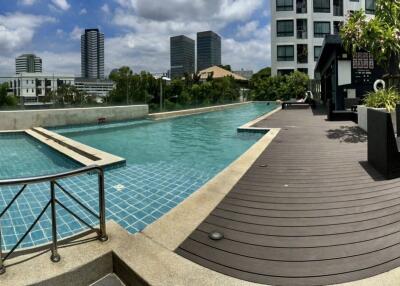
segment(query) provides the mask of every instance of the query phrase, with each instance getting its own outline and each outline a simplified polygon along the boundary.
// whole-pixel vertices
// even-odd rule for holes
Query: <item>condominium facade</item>
[[[16,58],[15,63],[16,61],[16,74],[25,73],[41,73],[42,71],[42,59],[33,54],[24,54]]]
[[[208,68],[221,65],[222,60],[221,57],[222,54],[221,49],[221,37],[213,31],[205,31],[197,33],[197,71],[201,71]]]
[[[172,37],[170,39],[170,49],[171,71],[171,78],[180,78],[187,74],[191,75],[195,73],[195,41],[192,39],[183,35]]]
[[[115,84],[112,80],[100,79],[75,78],[75,87],[76,87],[78,91],[83,92],[88,95],[93,96],[100,98],[103,98],[109,95],[110,92],[114,89],[115,85]]]
[[[21,73],[11,77],[5,81],[8,82],[9,88],[12,94],[21,98],[21,102],[25,104],[33,104],[40,103],[42,98],[47,95],[51,91],[56,91],[60,86],[65,84],[70,85],[74,85],[75,79],[73,75],[60,75],[41,73]]]
[[[99,29],[86,29],[84,34],[81,37],[81,75],[83,78],[98,79],[104,79],[104,34],[99,31]]]
[[[272,13],[271,26],[271,57],[272,75],[283,74],[287,74],[296,70],[306,73],[312,79],[314,79],[314,71],[316,62],[319,58],[323,42],[325,35],[334,34],[338,34],[341,25],[352,11],[356,11],[362,9],[368,14],[372,16],[375,12],[375,0],[271,0],[271,9]]]

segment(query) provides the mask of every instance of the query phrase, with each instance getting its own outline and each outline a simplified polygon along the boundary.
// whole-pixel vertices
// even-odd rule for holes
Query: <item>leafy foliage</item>
[[[344,45],[347,50],[354,53],[358,50],[365,50],[371,53],[378,64],[385,68],[389,74],[393,73],[390,68],[392,61],[400,56],[400,1],[396,0],[377,0],[376,5],[375,18],[368,18],[364,11],[360,10],[350,15],[346,23],[341,28],[340,34],[343,40]]]
[[[110,74],[110,78],[116,83],[116,87],[110,94],[108,100],[112,103],[136,103],[140,102],[148,103],[151,109],[156,109],[160,99],[160,92],[161,84],[163,85],[163,97],[164,105],[167,110],[172,109],[177,109],[185,107],[223,103],[227,101],[234,101],[238,99],[240,95],[240,87],[233,78],[229,77],[219,79],[215,79],[211,76],[207,78],[203,83],[198,75],[191,76],[185,75],[184,79],[174,79],[169,84],[161,83],[160,79],[155,79],[151,74],[144,72],[135,75],[128,67],[123,67],[118,70]]]
[[[9,96],[8,93],[8,84],[6,83],[2,83],[4,84],[0,84],[0,106],[16,106],[18,103],[18,99],[14,96]]]
[[[387,89],[389,90],[380,90],[376,92],[370,92],[364,100],[364,102],[367,107],[378,108],[385,108],[390,112],[394,111],[398,102],[400,102],[400,96],[398,92],[396,90],[392,89]]]
[[[266,100],[270,101],[283,100],[287,100],[293,98],[304,98],[306,91],[307,91],[309,79],[307,75],[301,72],[296,71],[288,75],[280,76],[276,76],[272,77],[267,75],[270,70],[264,69],[252,77],[251,82],[253,97],[256,100]]]

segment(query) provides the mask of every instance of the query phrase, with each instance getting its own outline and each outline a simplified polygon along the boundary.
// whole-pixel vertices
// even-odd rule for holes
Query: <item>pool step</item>
[[[120,165],[125,165],[126,161],[124,158],[113,155],[78,142],[46,129],[39,127],[37,127],[24,131],[29,135],[50,147],[85,166],[98,165],[96,166],[106,167]]]
[[[96,282],[90,285],[91,286],[125,286],[125,285],[116,274],[109,274],[107,275]]]

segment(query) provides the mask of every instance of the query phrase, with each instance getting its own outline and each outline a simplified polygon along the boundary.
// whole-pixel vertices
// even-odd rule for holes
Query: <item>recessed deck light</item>
[[[214,232],[209,233],[209,237],[211,240],[218,241],[222,240],[224,237],[224,235],[220,232],[216,231],[212,231]]]

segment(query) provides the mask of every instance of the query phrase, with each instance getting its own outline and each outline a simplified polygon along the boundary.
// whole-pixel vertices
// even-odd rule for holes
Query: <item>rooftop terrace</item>
[[[257,127],[269,127],[282,128],[279,134],[217,207],[179,247],[175,252],[196,263],[221,273],[244,280],[273,285],[311,285],[332,284],[358,280],[391,270],[399,266],[400,234],[400,195],[399,190],[400,180],[385,181],[378,173],[367,164],[367,136],[352,122],[326,122],[324,113],[314,113],[309,109],[293,109],[278,112],[255,125]],[[207,236],[214,231],[222,232],[226,238],[214,242]]]

